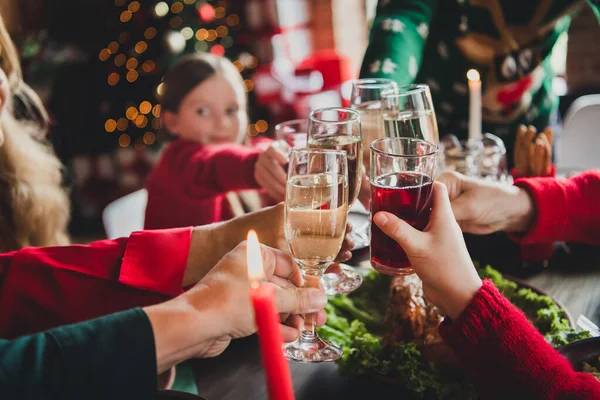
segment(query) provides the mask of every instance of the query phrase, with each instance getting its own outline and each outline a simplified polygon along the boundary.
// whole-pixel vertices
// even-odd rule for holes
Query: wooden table
[[[600,326],[600,250],[595,248],[573,248],[570,254],[560,253],[555,256],[545,270],[532,276],[524,278],[528,282],[546,291],[564,304],[575,319],[582,313]],[[267,396],[256,336],[233,342],[224,354],[214,359],[194,360],[194,371],[200,395],[210,400],[266,400]],[[318,364],[308,364],[290,363],[297,400],[342,399],[346,400],[397,399],[410,399],[399,388],[366,378],[346,377],[339,374],[334,363]],[[360,251],[350,264],[361,266],[368,262],[368,252]]]

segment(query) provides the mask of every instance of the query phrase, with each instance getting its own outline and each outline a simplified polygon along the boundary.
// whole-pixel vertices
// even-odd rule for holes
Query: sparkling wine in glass
[[[308,146],[311,148],[342,150],[347,153],[348,165],[349,204],[351,205],[356,199],[359,193],[363,170],[362,159],[363,155],[362,150],[362,146],[360,116],[360,112],[346,108],[337,108],[336,107],[319,109],[311,112],[309,119],[308,132]]]
[[[345,151],[347,155],[348,168],[349,206],[355,201],[360,191],[363,170],[360,114],[356,111],[346,108],[322,108],[314,111],[310,114],[308,128],[308,148],[331,149]],[[362,276],[351,267],[344,265],[340,265],[341,269],[340,273],[327,273],[322,281],[327,294],[347,294],[357,289],[362,283]]]
[[[415,84],[387,90],[382,93],[382,100],[384,127],[386,137],[401,137],[422,139],[435,144],[439,144],[439,136],[437,122],[430,91],[428,86],[423,84]]]
[[[384,138],[371,143],[371,158],[372,162],[370,171],[372,200],[371,205],[371,219],[377,212],[384,211],[391,213],[404,220],[412,226],[419,230],[423,230],[428,223],[431,210],[431,194],[435,171],[438,146],[432,143],[420,139],[404,138]],[[377,225],[371,223],[371,266],[382,273],[390,275],[406,275],[414,272],[402,247],[380,230]]]
[[[285,205],[285,234],[289,249],[294,259],[301,269],[305,282],[305,286],[318,287],[325,270],[333,261],[340,250],[344,239],[348,208],[348,187],[347,156],[345,152],[319,149],[293,149],[290,156]],[[284,354],[288,359],[301,362],[322,362],[338,360],[343,353],[340,347],[319,338],[315,330],[314,315],[306,315],[304,326],[298,341],[284,345]]]
[[[391,89],[397,88],[396,82],[390,79],[376,78],[369,78],[353,81],[352,88],[352,93],[350,101],[351,108],[357,110],[361,116],[362,141],[363,155],[363,162],[367,170],[369,169],[370,155],[370,145],[373,141],[384,137],[384,125],[382,107],[382,93]]]

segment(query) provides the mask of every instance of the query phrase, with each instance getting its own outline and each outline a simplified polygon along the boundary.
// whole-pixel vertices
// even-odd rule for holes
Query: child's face
[[[221,73],[217,73],[198,85],[186,95],[181,103],[177,113],[165,112],[165,123],[169,132],[179,137],[206,145],[237,142],[240,132],[240,128],[245,112],[240,101],[240,94],[236,92],[230,80]]]

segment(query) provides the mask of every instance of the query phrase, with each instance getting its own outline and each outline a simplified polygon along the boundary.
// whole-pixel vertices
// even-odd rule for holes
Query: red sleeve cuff
[[[562,236],[568,222],[567,217],[567,196],[563,185],[557,180],[553,178],[523,178],[516,181],[514,185],[526,189],[532,195],[536,209],[536,216],[531,228],[525,235],[511,235],[512,239],[521,244],[551,243]]]
[[[517,312],[522,318],[526,317],[510,303],[497,289],[491,281],[486,279],[483,282],[482,286],[466,308],[458,318],[454,321],[448,318],[444,320],[439,329],[444,341],[457,351],[460,349],[475,349],[482,341],[486,341],[495,336],[499,333],[500,326],[508,315]]]
[[[120,270],[119,281],[130,286],[163,294],[174,297],[182,293],[182,283],[188,257],[191,240],[192,227],[175,229],[134,232],[128,240]]]

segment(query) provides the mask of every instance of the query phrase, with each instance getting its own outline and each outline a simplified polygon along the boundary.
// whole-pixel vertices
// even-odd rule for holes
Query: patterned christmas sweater
[[[549,125],[551,116],[558,106],[558,99],[551,87],[555,75],[550,62],[554,46],[561,34],[567,31],[571,17],[587,1],[579,0],[379,0],[377,14],[371,30],[369,43],[360,76],[390,78],[402,85],[416,82],[429,84],[432,94],[441,136],[452,132],[462,139],[467,137],[469,97],[466,73],[472,67],[480,72],[482,81],[483,131],[493,133],[504,139],[510,152],[512,148],[517,125],[524,123],[542,129]],[[587,0],[600,19],[599,0]]]

